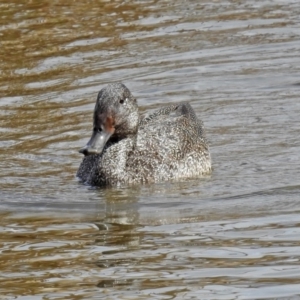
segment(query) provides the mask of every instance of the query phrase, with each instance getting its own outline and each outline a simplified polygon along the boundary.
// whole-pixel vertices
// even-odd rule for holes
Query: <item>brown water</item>
[[[1,169],[0,186],[0,299],[289,299],[298,299],[300,295],[300,141],[300,98],[300,2],[296,0],[166,1],[38,1],[2,0],[0,4],[0,165]],[[88,141],[92,125],[91,117],[97,92],[108,82],[123,81],[138,99],[142,112],[170,102],[189,101],[205,123],[212,153],[214,170],[212,176],[206,179],[119,189],[93,189],[78,182],[74,175],[82,157],[77,151]]]

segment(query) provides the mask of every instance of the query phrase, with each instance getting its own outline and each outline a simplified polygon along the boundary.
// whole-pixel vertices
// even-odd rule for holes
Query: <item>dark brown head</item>
[[[84,147],[78,151],[85,155],[98,154],[102,152],[107,142],[111,139],[119,140],[137,134],[139,119],[138,107],[135,99],[125,85],[121,83],[113,83],[115,84],[110,84],[101,90],[98,95],[94,112],[94,123],[92,137],[85,147]]]

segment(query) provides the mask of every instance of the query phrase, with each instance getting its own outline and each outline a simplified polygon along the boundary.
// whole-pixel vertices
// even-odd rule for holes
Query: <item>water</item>
[[[300,5],[297,1],[264,0],[228,1],[92,1],[15,1],[1,1],[0,34],[0,191],[0,299],[297,299],[300,295],[300,226],[299,133],[300,41],[299,37]],[[189,101],[205,124],[213,158],[213,174],[204,179],[117,189],[96,189],[80,184],[74,176],[81,160],[78,150],[87,142],[92,126],[92,113],[97,93],[106,83],[123,81],[137,98],[142,112],[157,108],[165,103]]]

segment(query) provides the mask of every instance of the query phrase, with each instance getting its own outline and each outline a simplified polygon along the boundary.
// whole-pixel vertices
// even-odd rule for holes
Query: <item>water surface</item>
[[[15,1],[0,2],[0,169],[0,210],[0,299],[296,299],[300,294],[300,243],[299,164],[300,64],[300,3],[296,1],[254,1],[113,1]],[[88,141],[92,126],[92,113],[97,93],[105,84],[122,80],[137,98],[142,113],[166,104],[188,100],[205,124],[213,158],[213,174],[203,179],[117,189],[95,189],[77,182],[75,174],[82,157],[77,151]]]

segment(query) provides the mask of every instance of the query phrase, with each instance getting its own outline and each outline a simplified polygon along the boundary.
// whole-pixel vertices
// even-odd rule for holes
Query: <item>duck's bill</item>
[[[96,154],[101,154],[105,146],[111,135],[111,133],[106,131],[100,131],[102,132],[95,131],[94,130],[91,138],[88,143],[84,147],[79,150],[79,153],[81,153],[85,155],[86,156]]]

